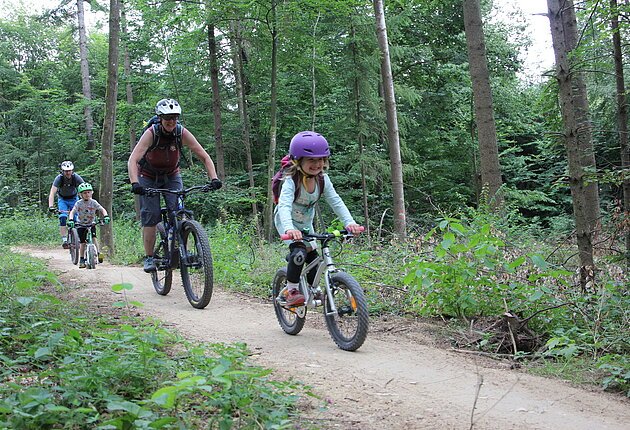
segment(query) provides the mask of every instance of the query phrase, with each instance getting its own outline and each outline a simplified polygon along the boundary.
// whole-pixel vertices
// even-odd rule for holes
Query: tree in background
[[[625,175],[622,181],[623,205],[624,218],[630,219],[630,173],[630,145],[628,139],[628,119],[627,92],[625,88],[624,71],[621,37],[619,25],[619,13],[617,0],[610,0],[612,37],[615,69],[616,99],[617,97],[617,123],[621,156],[621,168]],[[625,234],[626,260],[626,266],[630,268],[630,227]]]
[[[84,99],[85,132],[87,139],[87,149],[91,150],[95,149],[94,136],[93,137],[94,121],[92,115],[92,109],[90,104],[92,97],[87,47],[87,42],[85,25],[84,0],[77,0],[77,16],[78,22],[79,44],[81,78],[83,95]]]
[[[109,61],[104,124],[103,125],[102,141],[101,175],[99,198],[101,205],[106,208],[107,212],[113,215],[113,161],[114,157],[113,146],[115,131],[116,112],[118,92],[118,74],[120,27],[120,4],[118,0],[110,0],[109,27]],[[101,227],[101,245],[110,258],[114,251],[114,244],[111,223]]]
[[[599,197],[595,173],[596,169],[589,116],[586,86],[577,65],[577,59],[573,52],[577,46],[577,24],[573,0],[547,0],[549,11],[549,17],[556,61],[556,76],[559,86],[559,93],[563,122],[563,137],[567,153],[568,169],[568,179],[572,197],[580,264],[580,283],[584,289],[593,283],[595,275],[595,266],[593,252],[593,243],[597,233],[599,212]]]
[[[474,112],[476,120],[479,149],[481,184],[481,196],[487,198],[487,201],[479,202],[495,208],[501,208],[504,198],[499,194],[502,183],[499,160],[497,138],[493,107],[492,96],[486,53],[480,4],[480,0],[463,0],[463,7],[464,21],[474,104]]]
[[[406,213],[404,195],[404,184],[402,170],[402,166],[396,104],[390,58],[385,17],[382,0],[374,0],[374,6],[376,21],[376,27],[377,37],[381,53],[381,72],[385,107],[387,119],[387,131],[390,162],[392,179],[391,179],[393,194],[394,224],[394,231],[400,237],[406,237],[407,226],[406,223]]]

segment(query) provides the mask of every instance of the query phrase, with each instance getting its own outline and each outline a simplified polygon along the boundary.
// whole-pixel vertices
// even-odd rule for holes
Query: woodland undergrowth
[[[617,251],[619,232],[615,225],[604,225],[598,245],[596,282],[587,289],[580,289],[577,277],[577,260],[573,237],[569,234],[555,235],[551,232],[540,233],[484,213],[474,212],[458,218],[445,217],[436,221],[432,228],[418,229],[405,240],[377,240],[366,235],[355,237],[352,242],[335,244],[332,249],[338,266],[353,275],[364,288],[372,317],[377,319],[393,315],[440,322],[452,347],[510,361],[538,373],[557,376],[576,382],[599,384],[606,389],[630,395],[630,345],[626,336],[630,329],[630,297],[627,274]],[[275,271],[285,263],[286,248],[281,241],[269,243],[260,240],[253,225],[225,217],[208,227],[213,253],[215,282],[223,287],[261,298],[269,298],[271,280]],[[139,228],[134,220],[113,223],[118,252],[112,262],[121,264],[138,263],[142,258]],[[26,221],[39,228],[26,231],[18,221],[0,223],[0,241],[10,237],[16,243],[55,243],[54,223]]]

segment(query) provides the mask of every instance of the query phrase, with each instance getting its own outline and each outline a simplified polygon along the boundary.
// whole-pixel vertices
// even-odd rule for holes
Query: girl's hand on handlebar
[[[283,236],[283,240],[294,240],[294,241],[298,240],[302,240],[303,236],[301,231],[293,229],[289,229],[291,230],[287,230]]]
[[[364,231],[364,227],[357,224],[349,224],[344,228],[348,231],[353,234],[358,234]]]

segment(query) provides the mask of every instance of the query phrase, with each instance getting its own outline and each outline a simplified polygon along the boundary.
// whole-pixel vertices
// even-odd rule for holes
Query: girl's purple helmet
[[[294,159],[299,159],[305,157],[319,158],[330,157],[330,151],[328,143],[322,135],[312,131],[303,131],[298,133],[292,138],[289,149],[290,156]]]

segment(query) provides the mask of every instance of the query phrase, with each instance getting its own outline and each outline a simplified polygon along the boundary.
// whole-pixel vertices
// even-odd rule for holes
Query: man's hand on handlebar
[[[131,185],[131,191],[135,194],[140,195],[144,195],[146,192],[145,187],[141,186],[138,182],[133,182]]]
[[[214,178],[206,184],[206,190],[208,191],[213,190],[217,190],[221,188],[222,188],[222,182],[220,179],[216,178]]]
[[[49,212],[54,213],[58,212],[57,208],[53,207],[55,206],[50,206],[48,209]]]

